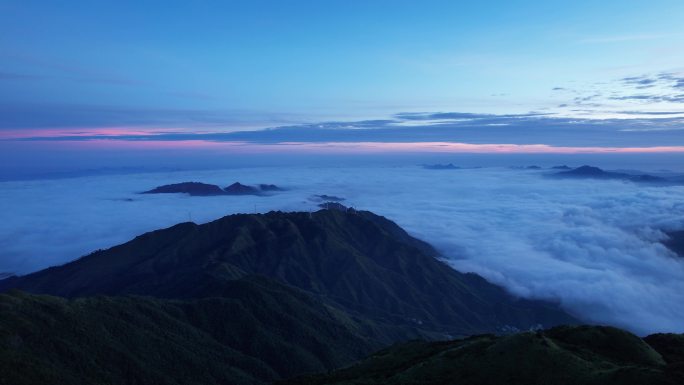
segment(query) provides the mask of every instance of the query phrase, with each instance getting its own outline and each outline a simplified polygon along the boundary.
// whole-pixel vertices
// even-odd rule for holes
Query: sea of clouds
[[[98,176],[62,179],[0,182],[0,272],[25,273],[68,261],[95,250],[122,243],[141,233],[191,220],[200,224],[231,213],[277,210],[315,210],[317,203],[309,198],[317,193],[346,197],[345,204],[379,213],[397,222],[412,234],[435,245],[454,269],[478,273],[521,297],[558,300],[565,309],[588,322],[616,325],[643,334],[654,332],[684,332],[684,261],[662,245],[666,230],[684,229],[684,186],[645,186],[622,181],[562,180],[545,177],[549,170],[522,170],[500,167],[453,170],[428,170],[418,166],[328,167],[294,167],[287,168],[267,167],[209,171],[150,173]],[[246,184],[273,183],[289,190],[269,196],[234,196],[194,197],[178,194],[142,195],[137,193],[164,184],[196,180],[225,186],[237,181]]]

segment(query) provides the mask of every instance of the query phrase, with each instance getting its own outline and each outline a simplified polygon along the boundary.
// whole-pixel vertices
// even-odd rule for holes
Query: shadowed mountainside
[[[578,327],[559,327],[544,331],[529,332],[506,336],[480,335],[461,340],[441,342],[427,342],[417,341],[398,345],[376,353],[367,359],[351,367],[326,374],[283,381],[281,385],[421,384],[425,385],[458,384],[481,385],[601,385],[605,384],[626,385],[674,385],[684,383],[684,335],[652,335],[643,340],[627,332],[610,327],[582,326]]]
[[[205,224],[183,223],[164,230],[150,232],[122,245],[94,253],[79,260],[22,277],[13,277],[0,282],[0,290],[15,288],[30,292],[70,297],[100,295],[144,295],[165,298],[198,298],[221,295],[223,284],[250,274],[264,276],[309,292],[324,301],[351,313],[386,323],[409,326],[455,336],[506,330],[525,330],[534,327],[573,323],[574,319],[550,304],[513,298],[502,289],[473,274],[459,273],[438,260],[436,251],[429,245],[412,237],[391,221],[368,212],[322,210],[313,214],[272,212],[264,215],[233,215]]]
[[[351,318],[343,312],[323,304],[305,293],[263,278],[252,277],[227,282],[222,288],[221,296],[188,300],[161,299],[149,297],[92,297],[71,299],[31,294],[15,291],[0,295],[0,383],[16,385],[27,384],[203,384],[245,384],[264,383],[305,373],[327,371],[347,365],[392,342],[426,336],[415,331]]]
[[[674,231],[667,233],[669,239],[664,242],[663,241],[664,245],[679,255],[679,256],[684,258],[684,230]]]
[[[516,299],[477,275],[459,273],[438,260],[436,251],[427,244],[414,238],[392,222],[369,212],[322,210],[315,213],[289,213],[273,212],[261,215],[231,215],[206,224],[182,223],[167,229],[147,233],[111,249],[96,252],[68,264],[0,281],[0,322],[0,384],[72,384],[76,383],[147,384],[262,384],[289,377],[332,370],[354,363],[376,350],[397,342],[418,339],[435,340],[481,332],[505,332],[577,322],[552,304]]]

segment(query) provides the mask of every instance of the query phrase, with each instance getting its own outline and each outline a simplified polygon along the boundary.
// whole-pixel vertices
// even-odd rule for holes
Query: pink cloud
[[[616,147],[596,146],[592,147],[554,146],[543,144],[480,144],[445,142],[324,142],[317,143],[303,142],[283,142],[271,144],[244,142],[219,142],[199,140],[167,141],[145,140],[138,141],[109,139],[95,139],[84,141],[71,141],[49,142],[54,147],[63,146],[75,149],[113,149],[152,150],[175,149],[222,151],[249,153],[336,153],[341,154],[352,153],[502,153],[573,154],[638,153],[684,153],[684,146],[624,147]]]
[[[40,138],[82,137],[100,136],[105,137],[128,136],[144,136],[157,135],[163,133],[176,132],[178,133],[187,132],[187,129],[175,128],[139,128],[126,126],[124,127],[89,128],[34,129],[18,129],[4,130],[0,131],[0,139],[17,139]]]

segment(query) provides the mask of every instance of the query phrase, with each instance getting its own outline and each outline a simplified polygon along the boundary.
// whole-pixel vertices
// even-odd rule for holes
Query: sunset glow
[[[287,142],[273,143],[233,142],[194,140],[183,140],[169,141],[147,140],[90,139],[82,141],[67,140],[56,142],[37,141],[25,142],[39,147],[47,145],[57,148],[85,149],[154,150],[194,150],[207,150],[215,152],[227,151],[256,154],[261,153],[277,154],[298,153],[329,153],[333,154],[378,153],[450,153],[515,154],[614,154],[663,153],[684,153],[684,146],[624,147],[584,147],[554,146],[543,144],[520,145],[516,144],[482,144],[443,142],[410,142],[406,143],[388,142]]]

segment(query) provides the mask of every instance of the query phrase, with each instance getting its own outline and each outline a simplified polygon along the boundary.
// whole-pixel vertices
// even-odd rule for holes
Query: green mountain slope
[[[332,370],[349,364],[394,341],[415,338],[423,334],[406,329],[354,319],[339,311],[323,304],[300,291],[263,278],[251,277],[229,282],[224,286],[220,297],[185,300],[157,299],[149,297],[95,297],[71,299],[31,294],[15,291],[0,295],[0,384],[244,384],[263,383],[300,374]]]
[[[314,213],[270,213],[262,215],[233,215],[202,225],[187,223],[144,234],[127,243],[95,253],[65,265],[0,281],[0,291],[16,290],[0,296],[0,384],[260,384],[304,374],[331,370],[352,364],[376,350],[397,342],[420,338],[433,340],[485,331],[492,332],[577,322],[555,306],[541,302],[518,300],[475,274],[462,274],[443,264],[431,246],[408,235],[393,222],[368,212],[324,210]]]
[[[443,342],[411,342],[380,351],[358,364],[329,374],[297,378],[280,383],[286,385],[412,384],[527,385],[599,385],[608,384],[635,385],[684,384],[684,371],[681,353],[683,336],[661,335],[658,344],[650,345],[652,337],[647,337],[645,341],[627,332],[615,328],[582,326],[584,327],[560,327],[538,332],[529,332],[506,336],[481,335],[462,340]]]
[[[359,316],[388,324],[416,327],[453,336],[513,329],[527,330],[532,327],[574,323],[574,319],[550,304],[514,299],[502,289],[476,275],[457,272],[436,259],[437,252],[426,243],[413,238],[391,221],[368,212],[322,210],[313,214],[272,212],[264,215],[233,215],[202,225],[186,223],[142,235],[125,244],[94,253],[74,262],[26,276],[0,281],[0,290],[15,288],[31,292],[71,297],[98,295],[144,295],[165,298],[199,298],[220,295],[226,283],[246,275],[261,275],[308,292],[329,304]]]

